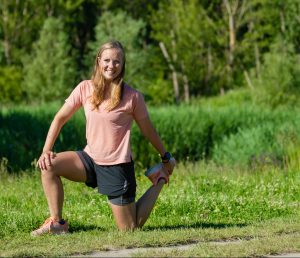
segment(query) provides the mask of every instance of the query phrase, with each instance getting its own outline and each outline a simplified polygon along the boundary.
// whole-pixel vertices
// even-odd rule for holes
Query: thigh
[[[56,154],[55,158],[52,161],[52,166],[44,172],[47,172],[48,170],[58,176],[62,176],[70,180],[78,182],[85,182],[87,177],[86,178],[86,173],[85,168],[80,158],[76,152],[72,151],[68,151],[64,152],[61,152]]]
[[[135,202],[132,202],[132,203],[125,205],[121,206],[110,203],[110,204],[117,227],[121,230],[132,230],[136,228],[136,207]]]

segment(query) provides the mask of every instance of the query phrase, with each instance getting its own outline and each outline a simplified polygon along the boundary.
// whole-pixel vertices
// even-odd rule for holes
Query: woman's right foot
[[[148,169],[144,174],[146,175],[155,187],[160,179],[164,179],[165,181],[165,183],[169,183],[169,175],[167,171],[166,172],[162,163],[159,163],[154,166]],[[176,162],[174,158],[171,158],[170,162],[174,163],[174,166]]]
[[[66,221],[59,222],[59,221],[55,219],[50,217],[51,218],[46,219],[44,223],[37,229],[31,232],[31,236],[38,236],[47,234],[51,234],[55,235],[64,234],[68,233],[68,222]]]

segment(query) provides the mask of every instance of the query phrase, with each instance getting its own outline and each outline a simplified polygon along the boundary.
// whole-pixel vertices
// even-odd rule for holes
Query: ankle
[[[58,222],[64,219],[60,218],[62,217],[56,216],[51,216],[51,219],[56,222]]]

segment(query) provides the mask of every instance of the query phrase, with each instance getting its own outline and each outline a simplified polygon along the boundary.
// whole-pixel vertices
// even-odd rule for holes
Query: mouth
[[[108,76],[112,76],[116,73],[115,72],[114,70],[105,70],[105,72],[104,70],[105,74],[110,75]]]

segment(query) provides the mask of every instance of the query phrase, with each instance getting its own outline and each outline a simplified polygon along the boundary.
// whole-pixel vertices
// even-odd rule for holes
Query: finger
[[[47,168],[46,159],[43,159],[41,163],[43,165],[41,166],[43,170],[47,170]]]
[[[51,167],[51,158],[49,154],[45,160],[44,160],[46,168],[47,169],[50,165]]]
[[[40,169],[43,170],[45,169],[45,166],[43,158],[40,162]]]
[[[42,170],[43,169],[42,164],[42,163],[39,159],[38,164],[38,168]]]
[[[51,166],[52,164],[51,159],[49,156],[45,161],[47,166]]]

